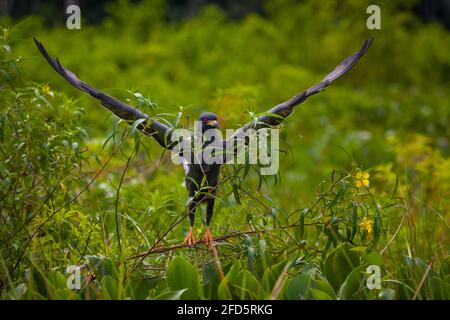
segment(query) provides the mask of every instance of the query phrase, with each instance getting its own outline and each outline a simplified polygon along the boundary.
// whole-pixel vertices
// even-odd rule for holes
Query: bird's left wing
[[[274,126],[279,124],[285,120],[293,111],[294,107],[305,101],[308,97],[317,93],[323,90],[337,79],[347,73],[357,62],[369,48],[372,42],[373,38],[366,40],[360,50],[344,60],[330,73],[321,81],[308,89],[296,95],[290,99],[274,107],[267,112],[253,121],[248,123],[236,131],[231,137],[224,141],[224,148],[234,143],[234,140],[242,138],[247,130],[251,128],[257,130],[261,128]]]
[[[146,114],[133,107],[122,102],[113,97],[102,92],[82,81],[72,72],[64,67],[57,58],[54,58],[49,55],[43,45],[34,37],[34,42],[41,53],[52,67],[57,72],[67,80],[71,84],[78,89],[87,93],[96,99],[99,100],[101,104],[112,112],[118,117],[124,120],[133,122],[142,119],[146,119],[138,124],[138,129],[147,135],[153,137],[163,148],[172,149],[174,144],[171,140],[171,129],[167,126],[157,121]]]

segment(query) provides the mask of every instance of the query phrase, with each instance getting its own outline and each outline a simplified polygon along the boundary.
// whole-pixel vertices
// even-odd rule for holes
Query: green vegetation
[[[382,5],[382,30],[366,30],[366,1],[305,1],[275,0],[266,2],[266,16],[251,14],[240,20],[230,20],[217,7],[205,7],[199,16],[176,22],[164,20],[164,1],[146,1],[135,6],[121,0],[108,7],[111,16],[98,26],[82,25],[81,31],[69,31],[63,26],[48,29],[37,16],[20,21],[3,20],[0,38],[0,294],[3,299],[329,299],[450,299],[449,227],[450,199],[450,33],[437,24],[423,24],[411,12],[411,1],[393,1]],[[231,128],[248,121],[250,112],[262,112],[318,81],[345,57],[356,51],[367,37],[376,36],[373,46],[351,73],[298,108],[283,128],[280,174],[263,180],[255,167],[226,166],[212,224],[214,236],[226,236],[225,240],[217,243],[219,262],[207,246],[165,250],[181,242],[187,230],[182,168],[174,166],[155,141],[115,118],[93,100],[72,88],[48,66],[32,43],[32,36],[38,37],[50,51],[88,83],[173,124],[187,126],[205,109],[219,114],[222,128]],[[67,266],[81,265],[81,290],[67,288]],[[369,290],[366,285],[368,265],[381,266],[381,288]],[[196,239],[203,234],[204,211],[196,223]]]

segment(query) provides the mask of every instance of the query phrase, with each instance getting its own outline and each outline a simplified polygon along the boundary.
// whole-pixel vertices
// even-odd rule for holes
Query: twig
[[[283,269],[276,282],[271,293],[270,298],[272,300],[276,300],[280,293],[285,283],[286,277],[289,269],[292,263],[292,261],[289,261],[285,266]]]
[[[137,268],[145,259],[149,254],[155,253],[154,250],[157,250],[158,245],[174,228],[186,218],[189,214],[187,211],[188,207],[186,207],[183,212],[183,216],[174,223],[167,229],[165,233],[156,240],[153,245],[147,252],[143,253],[133,256],[135,258],[141,258],[134,266],[130,272],[134,272]],[[231,178],[231,176],[227,176],[215,186],[211,188],[207,194],[209,195],[213,195],[214,191],[221,185]],[[201,190],[201,188],[196,194],[194,197],[194,199],[197,195]],[[240,170],[239,168],[236,172],[236,175]],[[201,205],[198,202],[196,206]],[[169,251],[171,250],[167,250],[165,251]]]
[[[384,252],[390,245],[396,237],[398,234],[403,224],[405,216],[409,214],[409,210],[411,206],[411,201],[410,201],[402,214],[400,222],[394,234],[383,249],[379,252],[381,256]]]
[[[11,270],[11,274],[17,269],[22,259],[25,254],[27,248],[31,242],[45,224],[49,221],[59,212],[65,208],[79,198],[94,182],[103,171],[106,167],[108,163],[112,160],[113,156],[118,152],[117,151],[113,152],[109,158],[100,169],[89,183],[70,200],[61,207],[55,211],[50,215],[40,224],[38,226],[35,230],[31,235],[23,247],[21,252],[16,262]]]
[[[430,271],[431,271],[434,260],[434,256],[431,261],[428,265],[428,267],[423,276],[412,298],[412,300],[416,300],[417,297]]]
[[[120,180],[119,185],[116,192],[115,207],[115,219],[116,227],[117,239],[119,250],[122,257],[122,248],[120,234],[119,219],[118,210],[118,206],[120,191],[123,184],[124,179],[132,157],[136,147],[134,147],[130,155],[127,160],[126,164],[121,176]]]
[[[203,239],[191,245],[187,244],[179,244],[167,247],[156,247],[152,249],[142,253],[133,256],[128,259],[135,259],[145,257],[149,255],[154,254],[168,252],[174,250],[186,248],[191,248],[199,246],[208,243]],[[287,226],[265,230],[256,230],[244,232],[236,232],[226,235],[221,236],[214,238],[214,242],[222,242],[228,239],[247,235],[252,234],[262,234],[271,232],[284,230],[289,228],[298,227],[298,224],[293,224]],[[306,225],[316,225],[324,222],[314,222],[316,223],[303,224]]]
[[[203,244],[207,244],[207,240],[201,239],[190,245],[188,244],[179,244],[167,247],[157,247],[146,252],[141,253],[131,257],[128,259],[136,259],[141,257],[145,257],[151,254],[162,253],[178,249],[187,248],[191,248],[199,246]],[[256,231],[252,231],[248,232],[237,232],[230,234],[214,238],[214,242],[221,242],[227,239],[235,237],[242,236],[248,234],[256,233]]]

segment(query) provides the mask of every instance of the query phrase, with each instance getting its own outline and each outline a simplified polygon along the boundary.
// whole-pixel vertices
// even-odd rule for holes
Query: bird
[[[196,164],[192,159],[188,159],[182,158],[183,164],[186,177],[185,182],[189,197],[188,205],[188,212],[190,225],[188,233],[183,243],[189,245],[195,244],[195,239],[193,233],[193,229],[195,218],[195,213],[196,209],[200,203],[206,203],[206,217],[205,221],[206,227],[204,239],[206,243],[213,245],[213,238],[210,228],[210,224],[213,213],[215,198],[214,198],[219,180],[221,163],[216,163],[208,164],[204,162]],[[198,119],[201,124],[201,130],[202,134],[209,130],[218,130],[218,120],[217,115],[211,112],[203,112]],[[202,151],[206,148],[214,141],[207,139],[202,145]]]
[[[160,122],[141,111],[95,88],[78,78],[74,73],[63,66],[57,58],[50,56],[41,42],[34,37],[34,41],[39,51],[54,70],[64,78],[73,86],[100,101],[101,105],[105,107],[119,118],[131,123],[139,122],[137,127],[143,134],[153,137],[160,146],[171,151],[178,143],[171,139],[173,128]],[[185,173],[185,184],[189,197],[186,205],[190,224],[188,233],[182,243],[190,247],[196,243],[193,232],[196,209],[202,204],[206,203],[206,223],[204,241],[210,245],[215,245],[210,226],[214,211],[215,195],[219,182],[221,163],[210,164],[202,163],[197,163],[185,157],[181,159]],[[355,65],[371,46],[374,38],[370,38],[363,43],[360,50],[346,58],[321,80],[306,90],[295,95],[291,98],[275,106],[255,119],[242,126],[232,135],[222,141],[215,141],[215,145],[221,145],[224,150],[250,129],[258,130],[264,128],[278,126],[292,114],[295,108],[311,96],[322,91],[336,80],[344,75]],[[211,112],[203,112],[198,119],[201,124],[202,134],[209,130],[219,130],[219,123],[217,115]],[[211,141],[207,141],[202,146],[203,151]]]

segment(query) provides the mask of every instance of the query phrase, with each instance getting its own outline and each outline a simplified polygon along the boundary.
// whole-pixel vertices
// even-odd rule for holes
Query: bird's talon
[[[211,246],[214,245],[214,239],[211,232],[209,227],[206,227],[206,229],[205,234],[203,239],[205,242],[207,244]]]
[[[183,242],[184,245],[188,245],[190,246],[194,245],[196,241],[195,240],[192,229],[191,227],[190,229],[187,236],[186,237]]]

